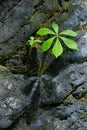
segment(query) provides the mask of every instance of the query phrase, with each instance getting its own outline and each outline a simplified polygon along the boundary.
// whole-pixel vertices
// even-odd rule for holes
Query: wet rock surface
[[[11,1],[7,0],[1,1],[0,6],[0,65],[0,83],[0,130],[87,130],[87,26],[87,0],[75,0],[71,1],[65,0],[58,1],[56,0],[52,1],[48,0],[47,1],[33,0],[17,0]],[[69,29],[73,29],[78,32],[78,36],[75,39],[79,47],[79,51],[74,51],[68,50],[64,52],[65,53],[56,60],[48,53],[47,57],[44,57],[46,65],[45,69],[39,68],[42,63],[41,58],[45,55],[41,55],[41,52],[38,53],[36,49],[31,50],[27,47],[26,42],[29,36],[34,33],[41,26],[48,26],[54,21],[60,25],[60,30]],[[67,9],[65,9],[65,4],[67,4]],[[34,59],[34,61],[31,60]]]

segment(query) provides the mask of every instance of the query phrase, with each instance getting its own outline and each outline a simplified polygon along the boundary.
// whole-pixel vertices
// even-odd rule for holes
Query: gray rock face
[[[87,127],[87,104],[86,106],[87,100],[87,70],[87,63],[85,62],[81,64],[73,64],[68,66],[63,70],[61,70],[59,74],[55,77],[53,78],[46,75],[42,76],[41,79],[40,98],[39,97],[40,101],[39,102],[41,105],[42,106],[37,109],[35,116],[30,121],[30,114],[27,114],[30,112],[26,112],[27,117],[26,119],[26,116],[22,117],[16,125],[15,128],[11,128],[11,130],[16,130],[20,128],[21,130],[25,129],[34,130],[45,130],[43,129],[52,130],[78,130],[82,129],[85,130]],[[29,110],[30,109],[26,110],[29,111]]]
[[[54,1],[46,0],[41,1],[37,0],[17,0],[11,1],[7,0],[1,1],[0,6],[0,65],[0,82],[0,130],[61,130],[87,130],[87,27],[86,29],[87,23],[87,0],[74,0],[70,3],[67,3],[68,0],[63,1],[63,3],[68,5],[68,13],[63,8],[60,12],[59,8],[59,4],[63,0],[59,1],[55,0]],[[65,51],[63,55],[56,60],[48,53],[47,57],[43,57],[45,56],[40,53],[37,54],[37,50],[34,49],[33,52],[25,45],[25,43],[30,35],[35,33],[35,32],[40,26],[40,25],[44,26],[48,26],[54,21],[60,25],[61,30],[68,29],[73,29],[77,31],[79,36],[75,39],[79,47],[79,51],[73,51],[69,50]],[[47,64],[43,72],[38,74],[39,68],[39,60],[42,64],[44,62],[40,59],[43,58]],[[31,69],[33,71],[30,73]]]
[[[28,79],[23,77],[25,76],[21,75],[14,75],[10,72],[4,67],[0,66],[0,130],[5,129],[3,128],[8,128],[14,121],[15,120],[20,116],[23,111],[23,109],[30,106],[31,107],[33,103],[34,103],[33,107],[37,102],[38,105],[38,101],[36,97],[36,103],[32,102],[34,97],[34,93],[37,96],[38,92],[36,92],[38,86],[38,80],[35,84],[33,83],[36,81],[36,78],[34,78]],[[30,88],[30,84],[33,84],[34,84],[34,85],[33,89],[32,86]],[[26,92],[25,90],[26,87]]]
[[[87,86],[85,85],[87,84],[83,85],[85,82],[87,77],[86,75],[86,71],[84,74],[84,68],[87,69],[87,68],[84,67],[87,67],[87,64],[85,63],[81,65],[78,65],[78,64],[67,66],[69,67],[64,69],[66,70],[60,71],[60,73],[55,78],[51,78],[49,81],[45,81],[43,86],[41,90],[41,102],[46,103],[48,104],[53,102],[54,103],[59,103],[63,101],[69,94],[73,92],[76,88],[81,86],[82,85],[83,87],[83,88],[81,87],[80,89],[84,92],[86,93],[86,88],[84,88],[84,86]],[[76,93],[79,93],[77,94],[78,97],[78,94],[80,94],[81,91],[79,89],[79,87],[76,91],[77,91]],[[74,91],[74,96],[75,94],[75,93]],[[44,90],[43,88],[44,86]]]

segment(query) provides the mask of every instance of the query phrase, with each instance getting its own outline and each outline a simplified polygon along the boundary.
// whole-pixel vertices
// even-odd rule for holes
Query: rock
[[[0,21],[3,23],[6,17],[7,13],[8,12],[21,1],[19,0],[13,0],[15,1],[9,0],[0,0]]]
[[[65,98],[69,95],[74,91],[74,96],[76,93],[78,97],[79,96],[79,94],[81,99],[81,95],[85,95],[87,90],[86,83],[85,84],[86,80],[86,72],[84,72],[84,68],[86,67],[87,69],[87,64],[85,63],[81,65],[75,64],[73,64],[69,66],[62,71],[61,70],[59,74],[58,75],[58,76],[50,78],[48,78],[48,79],[44,77],[44,81],[43,79],[41,82],[42,84],[40,99],[41,103],[46,104],[52,104],[52,103],[54,104],[63,102]],[[78,89],[75,92],[75,90],[77,87]],[[85,85],[85,89],[84,87]],[[55,69],[55,66],[54,67]],[[42,82],[43,81],[43,84]]]
[[[61,10],[59,15],[59,1],[55,0],[50,2],[50,0],[44,1],[39,1],[24,0],[22,1],[16,1],[16,3],[11,1],[11,8],[9,4],[4,12],[2,11],[0,16],[1,20],[0,29],[0,63],[4,66],[0,66],[0,130],[19,130],[17,129],[26,130],[26,129],[33,130],[86,130],[87,128],[87,67],[87,35],[86,29],[87,19],[87,9],[86,4],[87,4],[86,0],[82,1],[80,0],[72,1],[68,9],[68,12]],[[67,29],[73,29],[77,31],[79,36],[75,39],[79,47],[79,51],[72,51],[65,48],[64,53],[62,56],[55,60],[48,52],[46,58],[45,55],[39,55],[42,53],[36,53],[38,52],[35,48],[32,50],[25,44],[28,38],[31,34],[35,34],[35,31],[41,26],[49,27],[50,23],[54,22],[54,21],[60,25],[61,30]],[[7,12],[5,11],[11,9],[9,13],[7,13],[6,17],[1,17]],[[1,5],[4,5],[4,1],[2,1]],[[28,71],[32,70],[33,74]],[[9,30],[7,34],[5,30]],[[13,3],[17,5],[15,7]]]
[[[34,81],[38,78],[34,78],[28,79],[23,77],[25,76],[21,75],[14,75],[5,68],[6,67],[0,66],[0,130],[8,128],[21,114],[22,113],[26,110],[26,108],[30,106],[31,107],[32,105],[32,107],[36,104],[38,104],[37,95],[38,93],[37,88],[39,85],[38,86],[38,81]],[[34,86],[32,89],[32,86],[28,84],[33,84],[34,84]],[[35,101],[37,102],[33,103],[35,102],[31,102],[35,99],[33,98],[37,99]],[[35,83],[35,84],[33,83],[35,82]],[[36,93],[37,93],[36,95],[35,93]],[[35,95],[34,97],[34,93]]]
[[[87,73],[84,69],[84,68],[87,69],[87,63],[82,63],[84,64],[73,64],[68,66],[58,74],[59,75],[53,78],[49,76],[45,75],[40,78],[43,80],[43,84],[42,81],[41,81],[40,98],[41,107],[37,109],[35,116],[34,115],[33,119],[28,117],[30,117],[30,114],[28,114],[28,111],[25,115],[27,116],[23,116],[19,121],[13,129],[13,127],[9,130],[16,130],[20,128],[22,130],[22,129],[37,130],[45,130],[43,129],[52,130],[77,130],[75,129],[80,130],[81,128],[84,130],[87,128],[87,117],[86,119],[87,111],[87,95],[86,97],[87,91]],[[84,77],[84,80],[81,80],[81,78],[83,79]],[[84,91],[85,91],[84,95],[83,92]],[[78,80],[78,85],[77,83]],[[79,89],[79,94],[78,92]],[[74,81],[74,85],[73,83]],[[83,91],[82,90],[83,87]]]
[[[79,130],[79,128],[82,128],[83,126],[84,130],[87,128],[87,121],[86,119],[84,123],[85,111],[87,109],[85,105],[86,105],[87,102],[83,103],[78,104],[76,103],[73,105],[68,106],[70,105],[67,106],[69,107],[60,105],[59,109],[58,107],[54,107],[50,109],[51,108],[43,109],[38,110],[37,115],[35,117],[34,121],[29,125],[29,129],[31,130],[35,129],[33,130],[39,130],[37,129],[44,130],[44,129],[51,130],[73,130],[71,129],[75,130],[77,128]],[[83,115],[82,118],[83,116],[83,121],[80,117],[79,121],[78,118],[80,116]],[[82,111],[80,110],[83,109]]]
[[[53,103],[54,104],[62,102],[64,99],[65,98],[72,92],[72,88],[71,85],[68,84],[68,82],[66,83],[67,78],[64,83],[64,78],[59,76],[57,79],[52,79],[54,78],[49,79],[49,81],[45,79],[43,79],[45,80],[40,82],[42,83],[43,81],[43,85],[40,86],[42,86],[41,89],[40,100],[41,104],[52,104]],[[63,81],[61,84],[61,79],[63,79]]]

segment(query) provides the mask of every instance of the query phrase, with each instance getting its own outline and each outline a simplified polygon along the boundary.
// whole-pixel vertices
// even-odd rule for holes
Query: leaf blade
[[[66,35],[74,37],[78,36],[77,35],[77,33],[75,31],[69,30],[65,30],[61,32],[60,31],[59,35]]]
[[[59,28],[59,26],[55,23],[53,23],[52,26],[56,34],[57,32],[58,34]]]
[[[50,34],[55,34],[51,29],[47,28],[41,28],[36,32],[38,35],[43,35],[41,36],[45,35]]]
[[[34,40],[34,43],[41,43],[42,41],[38,39]]]
[[[68,48],[78,50],[78,46],[76,42],[73,40],[68,38],[60,37],[65,44]]]
[[[58,38],[57,38],[56,42],[52,49],[52,53],[57,59],[59,55],[60,56],[63,52],[63,48]]]
[[[41,47],[42,48],[42,52],[44,52],[48,50],[51,46],[52,43],[55,38],[56,37],[52,37],[47,40],[45,41],[44,42]]]

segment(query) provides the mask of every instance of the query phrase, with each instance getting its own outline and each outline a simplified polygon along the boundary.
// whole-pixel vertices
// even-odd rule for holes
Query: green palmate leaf
[[[52,26],[56,34],[57,32],[58,34],[59,28],[59,26],[57,24],[53,23]]]
[[[44,52],[48,50],[51,46],[52,43],[55,38],[56,37],[52,37],[52,38],[47,39],[49,40],[44,41],[44,43],[42,45],[42,51]]]
[[[61,44],[58,38],[57,38],[56,42],[52,49],[52,53],[56,58],[62,54],[63,53],[63,49]]]
[[[37,32],[38,35],[44,35],[51,34],[55,34],[51,29],[47,28],[40,28]]]
[[[60,31],[59,35],[66,35],[73,36],[73,37],[77,36],[77,33],[71,30],[65,30],[61,32]]]
[[[61,39],[68,48],[78,50],[78,47],[75,41],[71,39],[64,37],[65,36],[69,36],[76,37],[77,35],[77,33],[71,30],[65,30],[59,33],[58,34],[59,28],[59,26],[55,23],[53,23],[52,26],[52,30],[48,28],[40,28],[37,32],[37,34],[42,36],[50,34],[51,35],[53,35],[53,37],[48,38],[50,39],[45,40],[41,46],[43,52],[47,51],[52,47],[52,53],[56,58],[61,55],[62,55],[63,51],[63,46],[62,48],[61,41],[60,41]],[[37,39],[35,39],[32,35],[28,41],[28,44],[32,47],[37,47],[37,44],[42,42],[41,40]],[[52,46],[51,46],[53,42],[54,42],[53,46]],[[57,41],[54,41],[55,40]]]
[[[73,49],[74,49],[78,50],[78,46],[77,46],[76,42],[71,39],[62,37],[60,37],[68,48]]]

